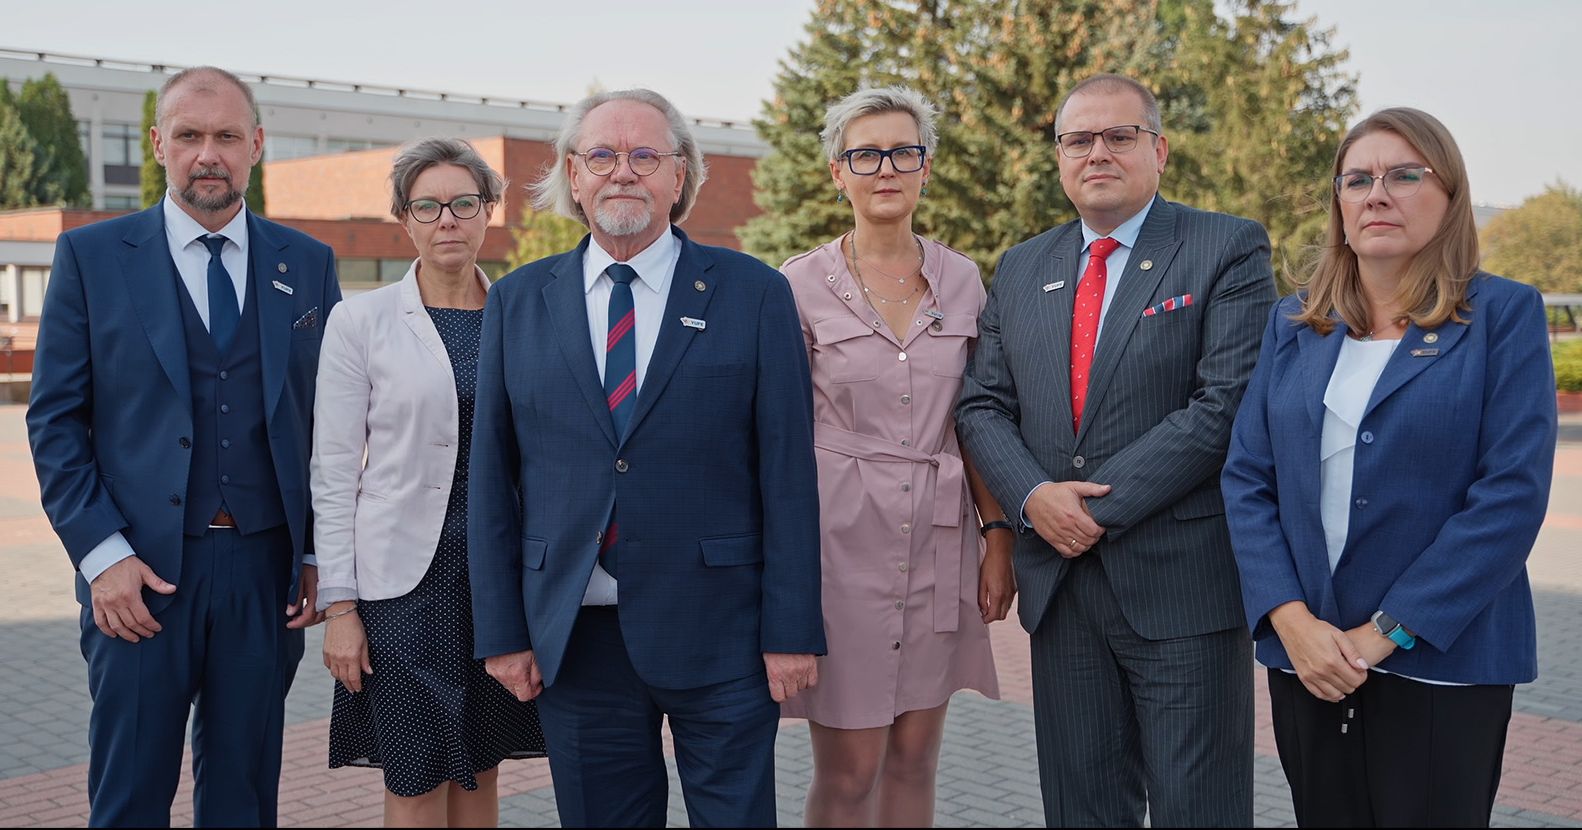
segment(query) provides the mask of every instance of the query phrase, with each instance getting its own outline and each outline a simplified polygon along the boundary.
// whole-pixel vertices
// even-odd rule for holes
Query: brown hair
[[[1479,264],[1479,244],[1471,206],[1465,163],[1456,143],[1444,125],[1430,114],[1413,108],[1399,107],[1378,111],[1352,128],[1338,147],[1332,171],[1338,176],[1349,148],[1362,137],[1380,131],[1394,132],[1419,152],[1450,199],[1441,224],[1424,248],[1412,257],[1401,276],[1395,300],[1405,317],[1422,329],[1433,329],[1449,321],[1465,323],[1459,312],[1469,310],[1464,296]],[[1307,288],[1303,308],[1292,319],[1326,335],[1333,331],[1335,313],[1355,332],[1372,329],[1370,306],[1362,291],[1356,255],[1347,244],[1338,195],[1331,189],[1327,237],[1312,272],[1299,284]]]

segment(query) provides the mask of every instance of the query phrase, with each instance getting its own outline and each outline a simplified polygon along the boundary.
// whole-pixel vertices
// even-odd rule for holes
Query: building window
[[[325,150],[326,154],[358,151],[370,149],[377,146],[374,142],[367,140],[344,138],[332,138],[326,139]]]
[[[137,125],[117,122],[107,122],[102,127],[101,134],[104,156],[103,163],[107,166],[141,166],[141,152],[140,131]]]
[[[392,283],[402,281],[411,265],[410,260],[380,259],[379,264],[379,275],[381,283]]]
[[[21,271],[22,281],[22,295],[20,302],[22,317],[38,317],[42,311],[45,289],[48,279],[49,269],[40,267],[22,267]]]
[[[139,195],[116,194],[106,194],[103,198],[103,210],[135,210],[141,208],[141,199]]]
[[[337,257],[337,267],[338,278],[341,284],[353,284],[357,283],[370,284],[377,283],[379,274],[378,259]]]
[[[312,136],[266,134],[264,153],[265,161],[274,161],[300,158],[319,154],[318,140]]]

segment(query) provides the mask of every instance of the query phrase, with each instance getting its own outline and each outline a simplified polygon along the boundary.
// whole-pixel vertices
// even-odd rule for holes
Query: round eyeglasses
[[[436,222],[440,217],[444,209],[449,208],[455,220],[467,220],[476,217],[481,210],[484,201],[481,194],[465,194],[446,202],[430,199],[420,199],[410,200],[406,206],[407,213],[418,222],[426,224]]]
[[[1372,192],[1375,181],[1380,182],[1386,194],[1398,199],[1409,197],[1418,191],[1427,175],[1434,172],[1431,168],[1421,165],[1404,165],[1385,171],[1381,176],[1359,171],[1347,172],[1334,177],[1335,192],[1340,200],[1349,203],[1359,203],[1365,201]]]
[[[581,158],[586,169],[592,174],[598,176],[609,176],[618,168],[621,157],[626,157],[629,166],[633,172],[639,176],[649,176],[657,171],[663,157],[679,157],[683,154],[679,152],[662,152],[651,148],[641,147],[628,152],[620,152],[604,147],[595,147],[585,152],[572,153]]]
[[[883,150],[875,148],[858,148],[844,151],[840,157],[845,159],[849,169],[853,174],[867,176],[877,174],[886,158],[890,159],[893,168],[896,173],[907,173],[916,172],[922,168],[926,157],[926,147],[919,145],[909,145]]]
[[[1146,132],[1159,137],[1159,132],[1140,125],[1118,125],[1098,131],[1073,131],[1057,134],[1056,139],[1062,153],[1069,158],[1083,158],[1089,156],[1100,137],[1111,154],[1125,154],[1135,149],[1140,139],[1140,133]]]

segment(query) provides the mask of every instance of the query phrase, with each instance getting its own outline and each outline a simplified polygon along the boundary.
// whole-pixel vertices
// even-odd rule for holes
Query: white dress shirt
[[[178,206],[168,194],[161,204],[165,225],[167,244],[182,284],[186,289],[206,329],[209,324],[209,306],[207,271],[210,253],[201,239],[212,234]],[[227,238],[221,252],[221,260],[232,280],[239,303],[239,311],[244,310],[247,300],[246,284],[248,269],[247,209],[244,202],[242,208],[217,234]],[[117,531],[98,545],[80,561],[79,570],[90,584],[111,565],[136,554],[121,532]],[[313,557],[305,556],[304,564],[315,565]]]
[[[1103,332],[1104,322],[1135,244],[1152,206],[1151,198],[1143,209],[1119,225],[1109,235],[1101,235],[1091,229],[1084,220],[1080,224],[1084,244],[1077,261],[1076,277],[1071,282],[1074,292],[1087,268],[1092,242],[1107,236],[1120,244],[1105,260],[1106,268],[1106,281],[1102,301],[1098,328],[1095,334],[1095,356]],[[1051,482],[1045,481],[1034,487],[1024,499],[1020,513],[1021,524],[1025,527],[1032,527],[1026,515],[1026,505],[1037,488]]]
[[[681,247],[673,232],[665,232],[653,243],[624,264],[629,265],[639,277],[631,283],[635,311],[636,369],[637,393],[641,391],[647,368],[657,341]],[[586,303],[591,344],[597,368],[602,380],[606,359],[609,302],[614,283],[603,271],[618,261],[591,238],[583,262]],[[583,605],[608,605],[617,603],[618,593],[616,579],[596,563],[583,598]]]

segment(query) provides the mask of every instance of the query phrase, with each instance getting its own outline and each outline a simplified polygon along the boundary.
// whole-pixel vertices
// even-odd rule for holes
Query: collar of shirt
[[[178,255],[180,251],[193,244],[202,245],[198,241],[201,237],[213,235],[177,205],[168,192],[162,202],[167,238],[173,255]],[[247,209],[244,202],[234,217],[217,233],[227,238],[227,249],[233,245],[245,256],[247,249]]]
[[[1128,252],[1134,248],[1141,229],[1151,208],[1154,199],[1150,199],[1143,209],[1122,223],[1107,235],[1098,234],[1089,227],[1085,221],[1081,222],[1081,229],[1084,243],[1082,251],[1084,264],[1090,246],[1095,241],[1106,236],[1118,242]]]
[[[665,233],[626,263],[636,271],[639,281],[651,291],[662,297],[666,294],[679,254],[679,242],[672,231]],[[608,266],[618,261],[600,246],[595,239],[590,238],[584,261],[585,294],[590,293]]]

